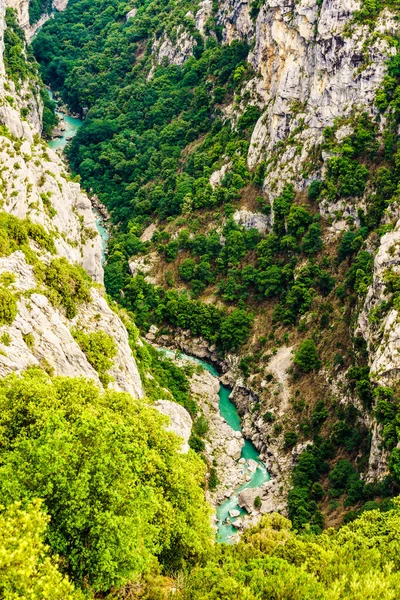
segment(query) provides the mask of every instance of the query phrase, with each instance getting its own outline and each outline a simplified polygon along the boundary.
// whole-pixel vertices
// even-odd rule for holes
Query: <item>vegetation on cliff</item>
[[[146,0],[138,7],[137,18],[126,21],[127,5],[116,0],[71,0],[68,10],[46,25],[33,44],[44,75],[74,111],[89,110],[87,121],[69,148],[70,163],[88,189],[93,189],[112,212],[115,227],[106,268],[107,289],[145,332],[153,322],[163,328],[184,328],[216,345],[220,352],[238,351],[243,377],[257,383],[267,363],[285,343],[295,347],[291,379],[290,418],[280,423],[262,396],[250,411],[271,426],[271,437],[280,438],[285,452],[306,440],[294,469],[287,503],[291,522],[279,515],[266,516],[233,547],[214,545],[203,490],[206,464],[193,450],[181,455],[179,439],[165,430],[166,421],[148,403],[111,390],[102,393],[94,384],[80,379],[53,378],[37,367],[0,380],[0,527],[5,533],[0,543],[1,593],[6,598],[144,598],[221,599],[398,598],[400,590],[398,567],[399,514],[400,456],[398,449],[398,390],[373,384],[364,340],[354,334],[353,326],[372,279],[373,253],[382,235],[393,227],[390,209],[396,198],[400,178],[398,148],[400,61],[394,56],[376,99],[377,118],[358,112],[326,129],[322,146],[316,149],[308,175],[321,165],[322,152],[328,155],[323,174],[299,194],[287,183],[270,206],[262,192],[265,163],[250,171],[245,160],[252,130],[262,111],[255,105],[246,107],[234,125],[224,118],[223,106],[245,92],[245,86],[254,73],[246,60],[249,48],[245,42],[221,43],[221,29],[211,17],[205,40],[195,28],[189,3]],[[51,253],[54,249],[54,239],[33,224],[0,214],[0,236],[3,256],[21,248],[34,266],[37,279],[53,303],[74,319],[81,303],[90,301],[90,284],[81,270],[52,256],[43,265],[34,257],[28,240],[34,240]],[[138,348],[130,316],[125,315],[132,346],[141,367],[148,397],[170,396],[199,418],[184,372],[168,361],[161,361],[146,344]],[[73,335],[106,386],[116,350],[114,341],[104,333],[88,334],[78,327]],[[366,483],[363,477],[371,441],[364,416],[375,417],[382,428],[383,446],[390,454],[390,474],[379,482]],[[176,25],[185,25],[194,53],[180,66],[155,62],[153,42],[164,35],[176,42]],[[364,203],[341,237],[330,238],[322,204],[363,197]],[[20,32],[8,12],[9,32],[6,42],[6,67],[17,87],[25,79]],[[242,227],[233,217],[244,199],[263,216],[269,233]],[[398,275],[389,270],[384,281],[391,296],[370,318],[378,319],[399,300]],[[17,299],[2,280],[1,309],[4,324],[15,318]],[[325,519],[340,504],[346,525],[324,531]],[[359,14],[372,24],[382,6],[368,4]],[[190,446],[202,451],[201,427],[197,422]],[[338,378],[341,395],[354,400],[345,404],[332,392],[333,377]],[[154,219],[158,229],[147,242],[140,236]],[[154,265],[155,282],[145,276],[146,261]],[[33,21],[44,3],[31,3]],[[211,174],[219,173],[219,184],[210,184]],[[349,129],[344,138],[336,135],[342,127]]]
[[[300,194],[288,182],[270,205],[262,189],[266,164],[277,162],[284,145],[296,145],[294,135],[278,145],[275,152],[250,171],[246,159],[252,130],[262,111],[245,86],[255,74],[246,59],[250,48],[243,40],[222,44],[220,26],[215,23],[215,10],[206,25],[205,36],[199,35],[185,1],[172,5],[151,0],[141,3],[135,17],[125,20],[126,6],[116,0],[72,0],[67,11],[46,25],[32,44],[46,82],[51,82],[74,111],[89,109],[85,123],[69,147],[68,155],[84,186],[95,191],[110,210],[116,227],[110,241],[105,277],[108,293],[131,312],[142,332],[155,323],[164,332],[184,329],[207,340],[221,352],[238,352],[243,376],[256,389],[260,399],[250,409],[255,419],[272,414],[266,443],[280,441],[287,452],[299,441],[313,442],[296,468],[303,478],[295,474],[288,509],[298,528],[310,524],[319,531],[324,523],[322,513],[334,514],[339,505],[344,511],[397,493],[397,480],[393,466],[389,477],[375,486],[366,486],[360,477],[365,470],[371,441],[364,422],[374,411],[374,385],[370,378],[366,345],[353,329],[372,278],[373,254],[381,236],[394,226],[388,208],[395,202],[399,176],[397,153],[399,58],[393,57],[376,97],[376,116],[355,109],[351,117],[339,119],[324,131],[322,144],[314,149],[303,175],[310,185]],[[289,417],[278,423],[269,399],[275,382],[267,364],[282,345],[294,346]],[[335,237],[328,232],[332,220],[323,207],[350,198],[363,201],[356,218],[349,218],[345,232]],[[183,27],[192,48],[182,65],[156,59],[159,43],[177,43]],[[267,233],[240,225],[234,216],[244,203],[261,216]],[[341,406],[329,382],[339,377],[342,394],[352,399],[352,406]],[[372,26],[383,5],[361,7]],[[235,122],[226,118],[224,111],[231,103],[238,114]],[[158,225],[150,237],[141,235],[153,221]],[[323,154],[327,155],[323,176],[312,176],[321,169]],[[380,124],[383,113],[386,119],[382,134]],[[358,12],[348,26],[357,24]],[[336,485],[336,469],[342,482]]]

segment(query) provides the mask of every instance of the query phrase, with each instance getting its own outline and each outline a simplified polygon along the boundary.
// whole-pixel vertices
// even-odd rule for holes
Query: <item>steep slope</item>
[[[52,11],[65,11],[69,0],[7,0],[7,6],[15,10],[17,15],[18,21],[20,26],[24,31],[27,40],[30,40],[35,34],[52,15]]]
[[[12,372],[20,372],[32,365],[41,365],[54,375],[81,376],[93,379],[100,385],[99,375],[73,336],[74,330],[78,327],[88,335],[102,330],[115,344],[116,352],[109,370],[112,387],[131,393],[135,397],[143,397],[142,383],[129,344],[127,331],[119,318],[107,303],[101,286],[92,286],[79,271],[58,259],[82,266],[95,282],[101,283],[103,279],[101,260],[101,241],[97,232],[89,198],[71,178],[63,161],[40,137],[42,104],[39,92],[39,82],[26,77],[21,83],[2,77],[0,119],[2,125],[0,141],[2,170],[1,175],[2,230],[5,237],[0,268],[5,285],[17,304],[11,318],[3,317],[1,331],[0,372],[2,376]],[[76,306],[69,313],[65,303],[68,288],[61,290],[61,285],[68,285],[68,277],[71,283],[81,281],[86,290],[86,294],[75,293]],[[4,35],[5,6],[3,1],[1,5],[2,40]],[[14,227],[21,232],[16,237],[10,227]],[[14,220],[7,220],[6,214],[16,216]],[[2,60],[1,71],[6,72]]]
[[[113,0],[75,1],[57,19],[46,25],[33,45],[45,80],[55,86],[74,111],[89,109],[85,124],[68,149],[72,167],[108,207],[117,226],[110,242],[104,281],[110,294],[135,315],[135,320],[152,341],[175,346],[215,361],[224,371],[247,435],[253,439],[276,481],[275,492],[262,490],[263,500],[276,507],[288,490],[288,511],[297,528],[310,524],[318,531],[324,522],[336,525],[349,510],[396,493],[399,484],[396,449],[397,395],[397,275],[396,267],[398,159],[398,5],[394,2],[279,1],[269,2],[202,2],[194,6],[182,0],[167,5],[150,0],[126,9]]]
[[[40,134],[55,122],[51,104],[14,11],[0,0],[0,376],[0,506],[0,596],[55,600],[78,600],[84,597],[128,595],[148,575],[157,578],[161,569],[175,570],[203,555],[212,544],[211,511],[204,498],[205,464],[188,445],[193,422],[184,404],[196,420],[196,403],[190,398],[188,377],[170,361],[165,360],[140,340],[131,316],[108,297],[104,290],[101,244],[89,198],[68,171],[64,158],[51,150]]]

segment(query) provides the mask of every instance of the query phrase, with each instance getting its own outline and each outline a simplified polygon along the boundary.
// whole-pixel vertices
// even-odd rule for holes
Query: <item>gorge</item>
[[[190,3],[185,0],[0,0],[0,596],[6,598],[139,600],[286,599],[396,599],[400,593],[398,546],[400,473],[399,427],[400,77],[398,0],[224,0]]]

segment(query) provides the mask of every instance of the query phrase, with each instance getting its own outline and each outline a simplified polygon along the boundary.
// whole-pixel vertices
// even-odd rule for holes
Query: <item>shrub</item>
[[[43,281],[47,287],[47,294],[51,302],[56,306],[62,306],[65,308],[67,317],[72,319],[77,313],[77,306],[83,302],[89,302],[91,298],[90,293],[90,286],[91,280],[84,270],[78,266],[71,265],[64,257],[52,260],[50,264],[46,266],[43,277]]]
[[[263,418],[264,421],[270,423],[274,422],[276,417],[275,416],[271,411],[266,411],[268,412],[264,413]]]
[[[17,301],[14,295],[6,288],[0,288],[0,325],[8,325],[12,324],[17,314]]]
[[[300,344],[299,348],[295,354],[294,362],[303,373],[306,373],[319,368],[321,364],[318,356],[318,352],[314,340],[310,339],[306,339]]]
[[[98,373],[100,381],[106,386],[111,381],[111,377],[106,373],[113,365],[112,359],[117,355],[117,347],[114,339],[103,331],[99,331],[87,333],[77,329],[73,329],[71,333],[86,356],[88,361]]]
[[[284,445],[286,449],[287,449],[291,448],[295,446],[298,440],[298,435],[294,432],[293,431],[289,431],[284,434]]]
[[[210,470],[210,474],[208,482],[208,486],[210,490],[211,491],[215,491],[220,482],[219,481],[216,470],[213,466]]]
[[[331,497],[338,497],[344,493],[352,482],[357,481],[359,477],[354,468],[348,460],[343,459],[338,461],[336,465],[329,475],[329,479],[331,487],[330,491]]]
[[[319,180],[313,180],[309,186],[308,195],[309,200],[316,200],[319,198],[323,185],[321,181]]]
[[[254,506],[257,510],[261,508],[262,504],[262,502],[260,496],[256,496],[254,500]]]

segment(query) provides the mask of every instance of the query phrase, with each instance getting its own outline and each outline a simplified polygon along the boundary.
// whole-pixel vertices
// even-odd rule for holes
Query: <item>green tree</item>
[[[73,336],[86,356],[89,362],[99,374],[99,378],[103,385],[107,385],[111,380],[107,372],[113,365],[112,359],[117,355],[117,347],[114,338],[103,331],[98,331],[87,333],[76,328],[72,330]]]
[[[74,600],[83,599],[83,595],[75,591],[69,580],[58,571],[56,559],[49,556],[49,549],[44,542],[45,534],[50,518],[41,511],[41,505],[40,501],[35,501],[24,510],[19,503],[14,503],[6,508],[0,507],[0,596],[6,600],[13,600],[19,598],[26,598],[30,600]]]
[[[12,324],[16,316],[17,312],[17,302],[15,297],[12,292],[5,288],[0,288],[0,324]]]
[[[302,341],[298,349],[295,353],[293,364],[297,365],[302,372],[306,373],[319,368],[321,363],[320,364],[317,348],[313,339],[307,339]]]
[[[21,377],[11,376],[0,381],[0,427],[2,438],[0,453],[0,491],[3,503],[9,505],[16,501],[31,502],[40,496],[50,517],[46,538],[53,552],[60,555],[64,568],[77,584],[98,592],[126,583],[154,566],[157,555],[168,568],[179,568],[185,561],[200,556],[207,548],[210,537],[209,514],[200,485],[204,477],[204,463],[192,453],[180,455],[180,439],[165,430],[166,419],[142,401],[132,399],[129,395],[112,391],[102,394],[95,385],[82,379],[58,378],[52,380],[40,370],[32,369]]]
[[[235,309],[227,318],[222,321],[221,325],[220,336],[222,347],[227,350],[232,350],[234,351],[238,349],[240,345],[244,344],[248,339],[253,322],[253,315],[252,315],[241,309]]]

